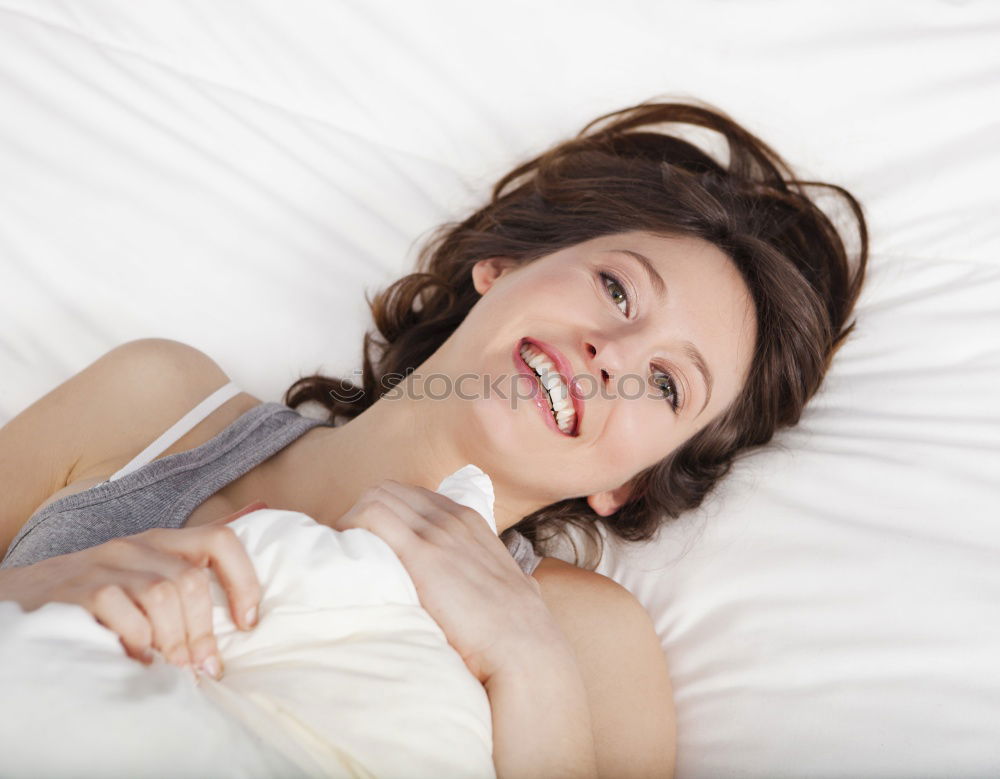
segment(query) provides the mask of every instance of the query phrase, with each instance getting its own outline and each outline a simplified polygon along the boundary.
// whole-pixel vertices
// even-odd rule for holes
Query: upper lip
[[[560,351],[551,345],[532,338],[523,338],[522,343],[530,344],[543,353],[554,363],[557,371],[566,382],[575,415],[574,435],[578,435],[581,428],[584,406],[580,389],[569,362]]]

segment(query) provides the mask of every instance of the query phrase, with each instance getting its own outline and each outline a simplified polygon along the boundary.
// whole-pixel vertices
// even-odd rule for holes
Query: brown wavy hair
[[[522,519],[501,537],[508,543],[514,529],[525,535],[542,555],[551,541],[563,535],[576,551],[576,564],[593,569],[600,558],[603,543],[594,523],[600,521],[617,537],[634,542],[652,538],[664,519],[698,506],[739,455],[769,442],[778,429],[794,425],[820,385],[834,354],[856,324],[847,321],[858,298],[867,265],[868,237],[862,207],[848,191],[834,184],[798,180],[778,153],[723,112],[702,102],[648,102],[599,116],[574,137],[511,170],[494,186],[490,202],[461,222],[447,223],[433,232],[419,254],[417,272],[405,276],[368,301],[377,331],[364,335],[361,388],[347,380],[315,375],[300,378],[286,391],[284,402],[292,408],[311,400],[325,406],[333,423],[356,417],[435,352],[463,320],[478,299],[470,269],[479,260],[499,256],[525,263],[597,237],[631,231],[700,238],[715,245],[731,258],[748,287],[756,308],[757,338],[752,363],[743,391],[719,416],[658,463],[635,476],[629,500],[613,515],[600,519],[582,497],[549,505]],[[807,194],[815,188],[849,206],[858,234],[853,257],[832,221]],[[728,161],[722,162],[675,131],[695,127],[718,132],[728,145]],[[577,526],[587,547],[584,563],[567,526]]]

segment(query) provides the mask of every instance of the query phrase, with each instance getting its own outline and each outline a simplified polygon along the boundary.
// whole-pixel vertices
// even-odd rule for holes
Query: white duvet
[[[335,531],[298,512],[268,509],[253,512],[231,523],[254,563],[263,591],[257,628],[240,632],[230,619],[225,593],[213,577],[214,626],[226,671],[220,681],[158,661],[147,667],[125,655],[117,636],[80,607],[55,602],[25,615],[16,603],[0,603],[0,680],[6,717],[0,732],[0,762],[4,776],[141,777],[145,776],[250,777],[301,776],[358,777],[493,777],[490,705],[485,692],[420,603],[411,580],[395,554],[381,539],[366,530]],[[492,488],[487,477],[472,465],[445,479],[438,491],[481,512],[492,524]]]

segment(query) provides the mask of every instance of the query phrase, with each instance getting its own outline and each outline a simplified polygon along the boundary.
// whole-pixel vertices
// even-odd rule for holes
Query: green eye
[[[678,409],[679,401],[675,382],[670,374],[660,370],[654,370],[650,378],[650,383],[663,394],[675,411]]]
[[[620,282],[613,275],[602,272],[601,277],[608,293],[615,305],[627,316],[629,312],[629,303],[628,296]]]

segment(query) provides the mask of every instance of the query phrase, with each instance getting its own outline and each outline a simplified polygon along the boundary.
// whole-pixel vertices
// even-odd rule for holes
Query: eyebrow
[[[658,296],[662,298],[666,296],[666,284],[651,261],[645,256],[632,250],[624,249],[610,250],[616,251],[627,255],[638,261],[645,272],[651,285]]]
[[[705,409],[711,397],[713,382],[713,377],[705,362],[703,357],[697,348],[689,341],[682,342],[682,348],[687,356],[691,359],[696,368],[701,374],[706,386],[706,398],[699,414]]]
[[[698,414],[702,413],[710,400],[714,379],[701,353],[694,344],[689,341],[684,341],[681,345],[682,350],[702,376],[706,389],[706,396],[704,404]],[[647,257],[636,251],[627,249],[610,250],[628,255],[637,261],[645,272],[651,285],[659,298],[664,299],[666,295],[666,284],[651,261]]]

